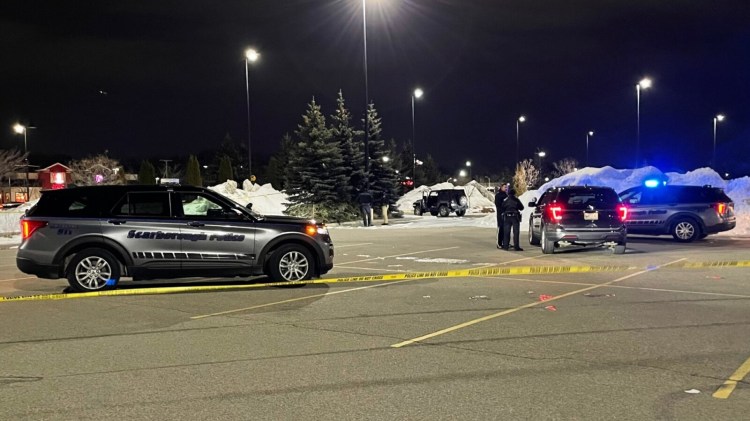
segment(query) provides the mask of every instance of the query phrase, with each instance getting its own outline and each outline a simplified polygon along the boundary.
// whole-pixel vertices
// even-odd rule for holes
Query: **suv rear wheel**
[[[687,218],[683,218],[678,220],[673,224],[671,229],[671,233],[675,240],[682,242],[690,242],[699,238],[700,234],[700,229],[696,223],[692,220]]]
[[[549,240],[547,237],[546,231],[544,227],[542,225],[541,232],[541,247],[544,254],[553,254],[554,252],[554,247],[555,245],[553,240]]]
[[[67,274],[68,281],[72,289],[78,292],[97,291],[114,288],[118,282],[121,276],[119,263],[113,255],[105,250],[93,248],[89,248],[78,252],[73,258],[68,267]]]
[[[311,279],[314,267],[313,261],[309,252],[305,247],[295,244],[290,244],[279,247],[272,255],[269,270],[269,274],[273,280],[277,282],[294,281],[299,281]]]

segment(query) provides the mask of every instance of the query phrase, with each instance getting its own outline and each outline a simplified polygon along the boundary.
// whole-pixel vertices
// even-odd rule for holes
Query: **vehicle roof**
[[[45,190],[41,193],[50,194],[50,193],[59,194],[64,194],[68,192],[90,192],[105,191],[110,192],[115,191],[119,192],[142,191],[210,191],[203,187],[188,185],[151,185],[135,184],[133,185],[107,185],[85,186],[79,186],[56,190]]]

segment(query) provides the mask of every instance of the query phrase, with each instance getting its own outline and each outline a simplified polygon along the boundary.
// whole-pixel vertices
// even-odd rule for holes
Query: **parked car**
[[[531,201],[528,205],[533,208],[529,223],[529,244],[540,245],[544,254],[554,253],[555,249],[571,246],[595,247],[606,246],[612,249],[615,254],[625,254],[627,229],[624,222],[628,214],[628,210],[621,202],[616,192],[611,187],[579,186],[566,186],[552,188],[543,193],[538,200]]]
[[[434,216],[448,217],[450,213],[454,213],[458,216],[464,216],[468,208],[468,199],[463,189],[443,189],[439,190],[428,190],[423,192],[423,197],[413,203],[414,211],[414,215],[421,215],[428,212]]]
[[[43,191],[40,200],[21,219],[22,242],[17,253],[17,266],[22,272],[49,279],[66,278],[75,291],[93,291],[114,288],[122,277],[131,277],[135,280],[204,276],[217,277],[248,276],[265,274],[275,281],[302,281],[325,274],[333,267],[334,247],[326,226],[313,220],[283,216],[263,216],[206,188],[187,186],[95,186]]]
[[[660,183],[649,183],[650,187],[646,185],[630,188],[620,193],[620,199],[629,207],[629,217],[626,223],[629,234],[662,235],[671,234],[676,241],[689,242],[706,237],[707,235],[733,229],[736,225],[733,201],[724,193],[723,189],[707,185],[697,186],[664,185]]]

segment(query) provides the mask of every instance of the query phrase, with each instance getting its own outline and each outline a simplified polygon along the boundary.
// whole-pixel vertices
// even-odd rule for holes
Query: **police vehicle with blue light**
[[[680,242],[689,242],[704,238],[708,235],[733,229],[736,225],[736,217],[734,213],[734,203],[721,188],[708,185],[701,186],[669,185],[664,180],[650,179],[642,185],[625,190],[618,195],[629,210],[626,223],[629,234],[652,235],[672,235],[674,239]]]

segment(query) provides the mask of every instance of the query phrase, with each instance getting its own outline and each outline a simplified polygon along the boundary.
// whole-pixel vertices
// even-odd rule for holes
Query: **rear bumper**
[[[606,243],[619,243],[624,244],[626,241],[627,231],[624,226],[616,229],[594,229],[590,230],[580,229],[571,229],[567,230],[559,227],[552,227],[546,231],[547,238],[557,243],[568,243],[572,245],[598,245]]]
[[[736,220],[732,221],[726,222],[705,227],[705,233],[710,234],[727,231],[734,229],[736,226]]]
[[[59,265],[45,265],[39,264],[29,259],[17,257],[16,261],[18,269],[22,272],[27,274],[34,275],[40,278],[53,279],[57,279],[61,277]]]

